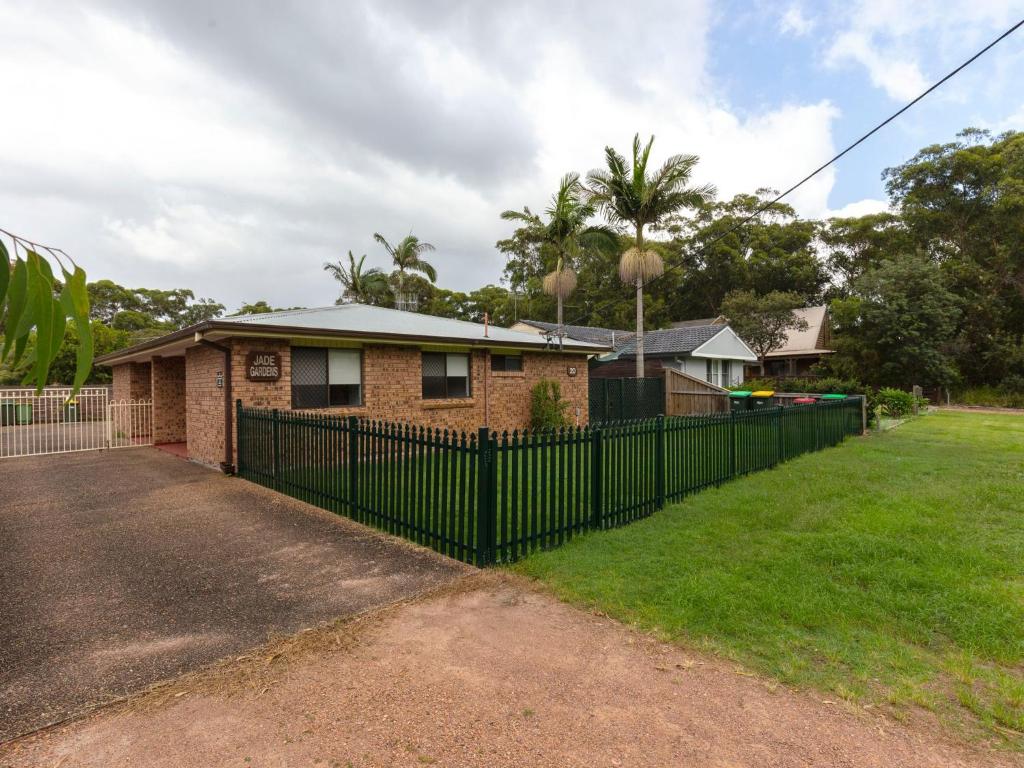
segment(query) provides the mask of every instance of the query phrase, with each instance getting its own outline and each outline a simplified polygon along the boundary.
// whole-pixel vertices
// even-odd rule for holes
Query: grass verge
[[[887,434],[850,441],[840,448],[810,455],[691,497],[629,527],[580,537],[563,548],[529,557],[513,569],[546,582],[559,596],[679,642],[720,653],[793,686],[819,688],[858,703],[888,705],[898,717],[918,705],[935,712],[946,725],[962,734],[992,736],[1012,747],[1024,750],[1024,416],[943,412],[908,423]]]

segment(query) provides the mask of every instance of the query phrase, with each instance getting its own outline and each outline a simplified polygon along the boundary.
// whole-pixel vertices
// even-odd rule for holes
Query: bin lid
[[[760,390],[752,393],[753,397],[761,398],[766,397],[771,397],[775,394],[774,390]]]
[[[796,404],[811,404],[816,402],[816,399],[811,397],[802,397],[798,398],[794,398],[793,403]]]
[[[833,393],[831,394],[826,394],[822,395],[822,399],[836,400],[843,399],[847,397],[845,394],[837,394]]]
[[[734,398],[745,398],[750,397],[752,393],[749,391],[738,390],[730,392],[729,397]]]

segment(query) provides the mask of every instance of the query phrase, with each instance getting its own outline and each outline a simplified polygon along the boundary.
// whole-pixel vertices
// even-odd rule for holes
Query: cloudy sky
[[[765,186],[785,188],[1023,16],[1024,0],[781,2],[481,2],[451,0],[392,2],[217,2],[209,0],[116,0],[78,3],[0,0],[0,226],[71,252],[94,280],[104,276],[130,286],[187,287],[236,308],[242,300],[311,306],[332,303],[337,291],[320,266],[351,250],[384,267],[374,230],[397,240],[411,231],[435,244],[440,285],[465,291],[500,278],[502,261],[493,244],[510,230],[498,215],[507,208],[542,207],[562,173],[598,166],[606,143],[625,151],[634,133],[656,134],[655,155],[692,151],[702,157],[696,180],[713,182],[724,196]],[[1024,128],[1024,33],[1018,33],[912,112],[792,196],[802,216],[868,212],[885,206],[880,171],[969,125],[999,130]]]

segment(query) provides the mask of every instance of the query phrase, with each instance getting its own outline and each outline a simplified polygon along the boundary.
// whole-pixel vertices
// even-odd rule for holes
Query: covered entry
[[[147,442],[181,456],[187,456],[186,362],[183,349],[180,354],[164,354],[131,361],[113,368],[112,404],[117,406],[119,419],[134,435],[141,417],[145,421],[149,437]],[[148,413],[139,417],[137,404],[148,403]],[[119,427],[118,434],[128,434],[124,428]]]

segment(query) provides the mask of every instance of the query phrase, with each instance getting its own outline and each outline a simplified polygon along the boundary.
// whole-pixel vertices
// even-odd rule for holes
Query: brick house
[[[310,410],[469,431],[484,425],[496,430],[522,428],[528,425],[530,390],[542,378],[558,380],[571,417],[584,425],[588,412],[587,357],[607,351],[603,345],[568,340],[560,352],[538,335],[485,325],[358,304],[213,319],[98,358],[96,362],[113,367],[113,399],[153,399],[153,443],[184,443],[189,457],[199,463],[231,467],[235,450],[234,403],[285,410]]]

